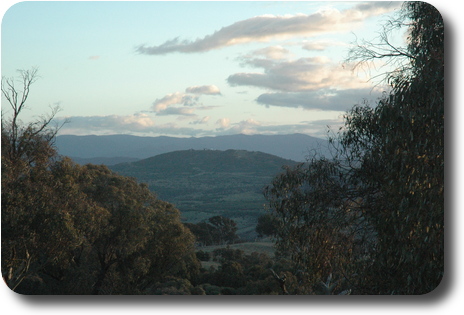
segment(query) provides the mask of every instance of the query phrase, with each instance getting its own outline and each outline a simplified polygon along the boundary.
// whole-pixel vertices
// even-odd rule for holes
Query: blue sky
[[[163,135],[184,137],[232,134],[281,134],[302,133],[324,138],[329,124],[335,130],[341,124],[343,114],[355,104],[365,99],[375,100],[385,88],[369,78],[378,72],[353,71],[349,65],[344,65],[350,46],[356,39],[374,39],[384,23],[399,9],[400,2],[161,2],[32,2],[10,3],[3,17],[1,32],[1,56],[2,76],[11,77],[16,75],[16,70],[38,67],[40,78],[32,87],[28,107],[23,116],[25,122],[49,111],[49,106],[59,105],[62,109],[56,118],[71,120],[61,129],[60,134],[128,134],[154,136]],[[2,98],[2,111],[8,115],[7,105]],[[402,33],[395,38],[398,45],[402,44]]]

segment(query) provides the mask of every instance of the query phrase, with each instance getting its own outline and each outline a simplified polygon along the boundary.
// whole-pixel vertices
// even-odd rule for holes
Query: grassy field
[[[244,251],[245,255],[249,255],[254,252],[260,253],[264,253],[270,257],[274,257],[275,251],[274,246],[274,242],[269,239],[264,239],[259,241],[253,242],[248,242],[229,245],[219,245],[205,246],[197,248],[197,250],[203,250],[201,251],[212,253],[216,249],[223,248],[238,249]],[[210,260],[211,261],[200,261],[203,268],[207,269],[211,267],[218,268],[221,264],[218,262]]]
[[[263,253],[267,254],[268,256],[273,257],[275,253],[274,242],[268,239],[258,241],[254,242],[247,242],[235,244],[227,245],[219,245],[203,246],[196,249],[206,252],[212,252],[216,249],[223,248],[238,249],[244,251],[245,254],[248,255],[254,252]]]

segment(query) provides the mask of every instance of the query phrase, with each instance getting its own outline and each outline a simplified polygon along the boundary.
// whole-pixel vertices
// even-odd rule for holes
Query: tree
[[[355,273],[365,257],[365,249],[372,240],[372,232],[365,220],[358,206],[357,191],[352,185],[347,174],[347,170],[341,162],[316,158],[293,168],[286,167],[285,172],[276,177],[270,186],[265,188],[265,195],[277,221],[276,246],[280,256],[290,256],[298,269],[307,276],[301,278],[301,286],[309,289],[305,293],[312,292],[311,288],[332,273],[338,277],[349,276]]]
[[[375,128],[379,130],[379,141],[374,150],[390,157],[386,162],[379,185],[384,193],[384,198],[390,201],[390,207],[377,203],[383,209],[370,219],[378,228],[379,240],[377,264],[373,270],[390,274],[379,285],[379,291],[412,294],[420,294],[432,291],[440,283],[444,270],[444,103],[444,28],[443,21],[438,11],[429,4],[420,2],[405,3],[406,17],[411,20],[408,50],[412,56],[410,62],[413,69],[405,75],[398,75],[391,78],[393,89],[390,97],[377,108],[378,118]],[[402,132],[398,134],[393,131],[400,128]]]
[[[193,279],[199,271],[199,264],[194,252],[194,236],[181,224],[179,211],[170,204],[159,200],[148,190],[147,185],[138,183],[133,179],[116,174],[104,166],[87,165],[79,166],[67,158],[59,157],[53,147],[53,139],[58,129],[50,126],[56,110],[51,115],[26,125],[21,124],[20,115],[25,108],[31,85],[37,77],[36,70],[19,72],[23,90],[17,91],[14,79],[2,79],[2,92],[12,110],[12,116],[8,118],[2,115],[1,143],[2,149],[2,241],[2,277],[13,291],[25,294],[125,294],[150,293],[153,285],[158,281],[171,275],[187,279]]]
[[[184,225],[195,235],[196,241],[202,245],[206,246],[215,244],[232,243],[238,238],[236,234],[237,228],[236,222],[229,218],[224,217],[220,216],[215,216],[210,218],[205,222],[200,222],[196,224],[192,223],[185,223]]]
[[[200,222],[196,224],[192,223],[184,223],[184,224],[194,235],[197,243],[198,243],[202,246],[206,246],[213,245],[215,241],[214,239],[213,241],[213,233],[214,227],[206,222]]]
[[[409,25],[408,48],[398,50],[390,44],[384,35],[382,46],[358,47],[355,56],[363,62],[381,58],[399,60],[397,69],[386,74],[392,89],[374,107],[358,105],[345,115],[345,128],[330,141],[340,144],[333,160],[315,159],[308,162],[308,167],[299,166],[276,178],[265,194],[280,222],[277,244],[288,249],[294,260],[304,267],[304,272],[309,272],[308,278],[326,279],[328,270],[338,278],[343,277],[355,293],[374,294],[424,294],[438,287],[444,271],[444,107],[444,34],[443,21],[437,9],[424,2],[406,2],[403,7],[401,17],[390,25]]]
[[[179,211],[170,204],[159,200],[150,192],[146,184],[139,184],[133,179],[116,174],[103,165],[98,166],[89,164],[84,166],[80,178],[82,191],[100,207],[106,210],[109,214],[106,220],[100,223],[100,232],[91,244],[90,259],[94,259],[96,267],[96,275],[91,294],[133,294],[145,292],[154,282],[158,281],[167,275],[187,277],[194,276],[199,265],[194,253],[193,242],[193,235],[181,224]]]
[[[68,198],[68,202],[63,204],[59,199],[62,195],[54,194],[59,184],[49,170],[53,163],[56,153],[51,142],[58,129],[50,126],[56,110],[49,115],[24,126],[20,121],[20,115],[25,108],[31,86],[37,80],[37,69],[27,71],[20,71],[19,81],[22,86],[22,91],[16,88],[15,79],[2,78],[1,91],[11,108],[13,114],[8,118],[2,112],[1,140],[2,150],[2,275],[8,286],[14,290],[18,289],[25,279],[30,278],[48,265],[61,263],[67,259],[66,253],[79,242],[79,234],[74,228],[73,223],[70,217],[74,207],[81,197],[72,193]],[[64,190],[60,193],[66,193],[71,191]],[[85,203],[81,203],[81,207],[86,207]]]
[[[257,218],[259,219],[256,228],[256,233],[257,231],[259,237],[268,236],[273,236],[278,233],[277,232],[277,226],[278,222],[276,218],[271,214],[267,213]]]
[[[236,234],[237,226],[236,222],[229,218],[221,216],[215,216],[210,218],[209,218],[208,222],[216,229],[213,232],[213,238],[218,240],[229,244],[234,242],[238,238]]]

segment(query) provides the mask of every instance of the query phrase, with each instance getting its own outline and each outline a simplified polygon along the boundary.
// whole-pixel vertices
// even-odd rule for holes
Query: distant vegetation
[[[148,184],[151,191],[157,194],[160,199],[169,201],[181,210],[182,216],[187,222],[196,223],[217,215],[229,217],[238,223],[238,235],[245,239],[256,238],[255,227],[259,216],[265,213],[263,189],[276,175],[284,171],[283,166],[295,166],[297,162],[280,158],[269,154],[239,150],[185,150],[167,153],[132,163],[126,163],[110,166],[111,169],[123,175],[133,177],[140,181]]]

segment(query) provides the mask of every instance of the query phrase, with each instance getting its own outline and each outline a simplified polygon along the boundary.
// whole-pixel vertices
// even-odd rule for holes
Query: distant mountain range
[[[271,183],[272,179],[278,174],[283,172],[283,166],[294,166],[297,162],[261,152],[240,150],[228,150],[224,151],[205,149],[203,150],[188,150],[176,151],[162,154],[135,162],[118,164],[109,167],[114,171],[122,175],[134,177],[140,182],[148,183],[150,189],[157,194],[159,198],[174,204],[181,212],[184,220],[195,223],[216,215],[222,215],[233,219],[238,223],[240,236],[247,238],[253,237],[258,216],[266,212],[264,205],[266,201],[263,195],[263,188]]]
[[[218,136],[214,137],[182,138],[161,136],[157,137],[143,137],[128,135],[114,135],[100,136],[90,135],[86,136],[64,135],[56,137],[56,145],[59,154],[71,157],[77,162],[83,164],[87,163],[113,165],[122,162],[129,162],[150,157],[169,152],[189,149],[200,150],[206,149],[223,150],[233,149],[238,150],[258,151],[297,161],[304,161],[306,157],[312,150],[316,150],[322,154],[327,154],[328,141],[302,134],[280,135],[240,135]]]

